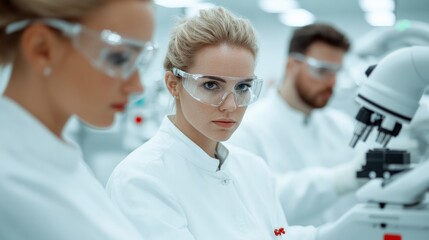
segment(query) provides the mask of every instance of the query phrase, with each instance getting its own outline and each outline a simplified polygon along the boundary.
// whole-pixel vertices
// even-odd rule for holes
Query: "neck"
[[[173,122],[176,127],[192,141],[197,145],[212,158],[215,158],[215,154],[217,145],[218,142],[212,140],[208,138],[201,133],[196,129],[184,118],[183,114],[178,107],[176,110],[176,115],[171,116],[170,120]],[[176,105],[179,106],[179,104]]]
[[[285,79],[279,91],[280,96],[283,98],[290,107],[301,112],[306,116],[310,115],[311,112],[313,108],[308,105],[304,102],[303,102],[298,94],[295,86],[294,85],[294,81],[291,79]]]
[[[7,87],[4,93],[5,96],[13,100],[26,110],[37,119],[55,135],[62,140],[62,131],[69,117],[59,114],[55,110],[56,104],[50,97],[47,86],[44,83],[46,79],[37,79],[34,77],[26,76],[24,71],[17,71],[13,70]]]

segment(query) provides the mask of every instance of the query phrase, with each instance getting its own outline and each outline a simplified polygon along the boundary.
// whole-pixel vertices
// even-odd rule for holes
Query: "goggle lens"
[[[61,31],[66,36],[72,39],[73,46],[90,61],[93,66],[112,77],[119,77],[127,80],[137,69],[141,70],[146,69],[153,58],[157,48],[153,43],[123,37],[116,33],[109,30],[101,30],[103,31],[94,30],[77,23],[72,23],[58,19],[49,18],[47,19],[29,19],[23,20],[9,24],[6,28],[6,33],[9,34],[20,31],[33,23],[39,22]]]
[[[201,102],[214,106],[220,106],[223,102],[230,94],[234,95],[235,102],[238,107],[244,107],[254,102],[258,99],[262,86],[263,80],[256,77],[246,78],[229,77],[219,76],[207,76],[199,74],[190,74],[175,68],[173,70],[175,75],[182,78],[182,83],[186,91],[195,99]]]
[[[340,65],[324,61],[298,53],[292,53],[291,56],[297,60],[307,64],[306,65],[309,67],[309,72],[314,78],[322,80],[326,79],[330,76],[332,76],[336,74],[341,70],[342,66]]]

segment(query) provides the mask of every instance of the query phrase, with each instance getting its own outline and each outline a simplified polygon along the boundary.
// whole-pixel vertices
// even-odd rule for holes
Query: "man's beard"
[[[301,84],[300,83],[300,79],[296,79],[295,85],[297,93],[300,98],[304,103],[313,108],[322,108],[326,106],[329,101],[331,96],[332,96],[333,91],[333,87],[328,87],[324,89],[314,93],[310,95],[303,85]],[[319,100],[320,97],[326,95],[324,94],[327,94],[331,95],[324,100]]]

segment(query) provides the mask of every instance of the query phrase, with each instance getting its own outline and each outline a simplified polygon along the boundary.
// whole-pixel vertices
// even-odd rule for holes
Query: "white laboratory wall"
[[[183,15],[183,9],[167,8],[162,7],[155,5],[155,15],[156,17],[155,22],[156,26],[154,34],[153,41],[159,46],[156,56],[151,65],[143,77],[145,82],[150,81],[162,79],[164,78],[164,74],[163,63],[167,51],[169,38],[170,38],[171,32],[175,22],[179,17]]]
[[[276,14],[270,14],[259,11],[248,12],[240,9],[230,9],[235,13],[250,20],[257,31],[259,44],[260,49],[255,72],[257,75],[265,80],[265,86],[274,85],[280,81],[284,74],[285,58],[289,39],[294,28],[283,25],[278,20]],[[174,25],[175,19],[183,15],[183,10],[179,9],[170,9],[157,6],[156,11],[158,12],[156,25],[155,40],[159,44],[160,48],[156,59],[151,69],[153,72],[148,75],[162,76],[164,71],[162,68],[162,62],[165,56],[166,51],[171,29]],[[360,36],[374,28],[365,21],[363,13],[358,11],[354,13],[334,11],[320,14],[316,16],[317,21],[333,24],[345,33],[350,39],[353,44]],[[426,10],[429,10],[429,1],[428,4],[428,9],[424,9],[410,13],[398,11],[398,19],[406,19],[422,21],[429,23],[429,16]],[[224,4],[227,9],[229,4]]]

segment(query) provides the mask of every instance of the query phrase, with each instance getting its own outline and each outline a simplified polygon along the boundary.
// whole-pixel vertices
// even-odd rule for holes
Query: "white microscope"
[[[318,233],[318,240],[338,240],[342,239],[357,240],[429,240],[429,200],[424,198],[429,188],[429,159],[409,170],[400,172],[387,179],[379,178],[371,180],[357,192],[357,197],[365,203],[358,204],[334,223],[321,227]],[[368,70],[368,77],[359,90],[356,100],[362,107],[355,119],[358,121],[350,144],[353,148],[360,139],[365,141],[373,128],[377,128],[378,134],[376,141],[386,147],[391,138],[399,134],[402,124],[408,124],[416,112],[425,89],[429,84],[429,47],[410,47],[398,50],[386,56],[375,67]]]

